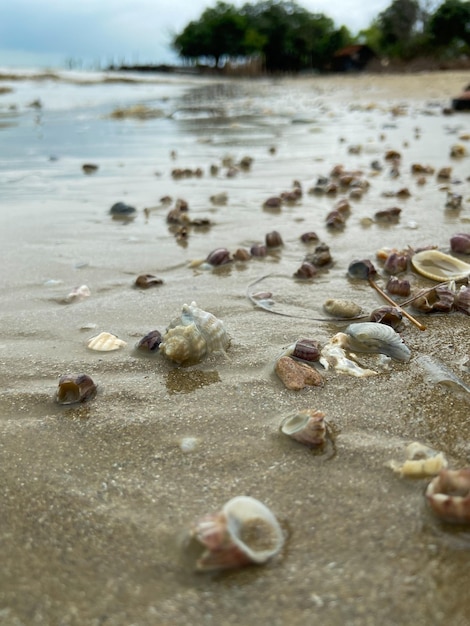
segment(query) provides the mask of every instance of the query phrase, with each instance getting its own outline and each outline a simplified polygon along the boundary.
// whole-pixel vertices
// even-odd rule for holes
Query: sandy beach
[[[451,235],[470,231],[470,117],[466,113],[442,114],[469,81],[466,71],[426,74],[337,76],[251,81],[174,77],[108,82],[64,73],[60,79],[1,80],[11,91],[0,95],[0,241],[3,263],[0,315],[1,376],[0,411],[0,536],[2,551],[0,578],[0,623],[9,626],[189,626],[200,625],[341,626],[467,625],[470,530],[439,521],[426,504],[424,493],[428,480],[401,479],[388,464],[403,457],[406,446],[415,440],[444,452],[452,469],[470,465],[470,394],[457,386],[432,382],[418,360],[425,355],[448,368],[470,386],[469,316],[459,312],[426,315],[409,309],[427,328],[422,332],[406,320],[401,337],[412,353],[409,362],[394,361],[376,376],[357,378],[327,369],[324,386],[289,391],[274,373],[274,364],[282,350],[303,336],[325,343],[348,323],[329,321],[322,304],[329,298],[354,300],[367,314],[384,303],[368,282],[348,279],[347,269],[352,260],[368,258],[376,265],[382,287],[387,281],[375,254],[379,249],[436,246],[448,254]],[[268,505],[280,522],[286,539],[283,550],[266,564],[213,573],[196,573],[194,555],[185,545],[193,522],[238,495],[249,495]],[[225,354],[215,353],[188,367],[180,367],[158,353],[149,357],[135,352],[135,343],[152,329],[164,330],[191,300],[223,321],[232,341]],[[361,199],[350,199],[351,209],[343,228],[329,229],[324,219],[345,192],[333,196],[308,192],[339,163],[370,182]],[[279,433],[282,417],[310,407],[326,413],[330,442],[315,452]],[[248,249],[276,229],[284,242],[265,256],[212,269],[196,264],[216,248]],[[96,397],[82,404],[61,406],[53,400],[61,374],[86,372],[98,384]],[[329,247],[334,262],[311,280],[296,280],[292,275],[320,241]],[[179,198],[188,202],[191,220],[208,220],[207,226],[190,225],[184,237],[177,237],[166,216]],[[112,332],[128,344],[114,352],[95,352],[87,348],[89,338],[103,331]],[[274,211],[262,207],[267,198],[292,190],[294,179],[302,186],[303,197]],[[277,315],[255,306],[246,293],[270,292]],[[131,220],[115,220],[108,211],[118,201],[136,207]],[[139,274],[156,274],[164,284],[144,290],[134,287]],[[377,221],[375,212],[395,206],[401,209],[398,221]],[[434,284],[408,269],[413,292]],[[433,169],[420,184],[410,167],[418,162]],[[152,114],[117,118],[111,114],[137,106]],[[84,284],[91,296],[65,303],[69,293]],[[449,193],[463,196],[459,209],[445,207]],[[299,236],[314,230],[320,240],[306,245]],[[360,362],[377,369],[378,355],[365,355]],[[439,180],[435,174],[443,167],[452,167],[449,180]],[[450,157],[454,145],[464,146],[466,157]],[[385,157],[391,149],[400,154],[395,168]],[[84,162],[99,166],[91,176],[82,172]],[[174,170],[186,168],[201,175],[176,176]],[[250,168],[237,167],[243,157],[253,159]],[[216,194],[227,194],[226,203],[210,201]],[[397,196],[406,187],[410,197]]]

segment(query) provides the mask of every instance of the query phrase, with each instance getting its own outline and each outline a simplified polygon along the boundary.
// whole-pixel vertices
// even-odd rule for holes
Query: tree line
[[[189,22],[181,32],[173,37],[172,46],[182,60],[192,64],[208,64],[219,68],[229,61],[244,61],[258,59],[266,72],[296,72],[304,70],[324,70],[330,67],[333,54],[342,47],[353,44],[366,44],[379,57],[403,60],[409,60],[423,55],[439,59],[450,59],[470,55],[470,2],[461,0],[446,0],[438,5],[432,0],[395,0],[373,20],[367,29],[353,35],[345,25],[337,27],[332,19],[321,13],[311,13],[293,0],[265,0],[255,3],[248,3],[239,8],[219,0],[214,7],[205,9],[198,20]]]

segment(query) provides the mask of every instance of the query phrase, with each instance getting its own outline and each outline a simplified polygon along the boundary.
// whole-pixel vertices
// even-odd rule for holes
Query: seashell
[[[90,175],[96,173],[100,167],[96,164],[90,163],[85,163],[82,165],[82,169],[85,174]]]
[[[225,329],[223,322],[212,314],[197,307],[196,303],[192,301],[191,305],[183,304],[181,315],[170,323],[163,337],[160,350],[167,358],[181,365],[188,365],[198,363],[206,356],[214,352],[220,351],[225,352],[230,343],[230,339]]]
[[[447,193],[446,202],[445,207],[446,205],[446,208],[454,209],[456,210],[461,209],[463,197],[459,194],[448,192]]]
[[[284,544],[284,536],[281,528],[276,518],[267,506],[254,498],[247,496],[238,496],[228,501],[220,512],[207,515],[197,521],[192,528],[191,535],[206,549],[197,562],[195,567],[199,571],[210,571],[234,568],[250,564],[263,564],[280,552]]]
[[[447,522],[466,524],[470,523],[470,466],[459,470],[442,469],[439,473],[429,484],[426,490],[425,494],[427,501],[435,515]]]
[[[323,267],[332,263],[332,259],[330,251],[329,246],[323,243],[322,243],[317,246],[312,254],[308,254],[303,261],[313,264],[317,267]]]
[[[359,316],[362,312],[362,308],[354,302],[348,300],[340,299],[327,299],[323,305],[323,309],[329,314],[336,317],[353,318]]]
[[[324,382],[323,376],[315,369],[304,363],[298,362],[289,356],[282,356],[276,360],[275,367],[275,372],[287,389],[298,391],[308,386],[323,386]]]
[[[266,234],[265,238],[265,242],[267,247],[278,247],[283,245],[283,241],[281,236],[279,232],[275,231]]]
[[[233,261],[232,260],[229,250],[225,248],[218,248],[209,253],[206,259],[206,262],[215,267],[217,266],[224,265]]]
[[[312,231],[308,231],[310,232],[303,233],[300,238],[300,239],[303,243],[307,243],[314,242],[318,241],[319,239],[318,235],[314,232]]]
[[[451,146],[450,153],[450,157],[455,158],[461,158],[467,155],[466,147],[462,144],[455,144]]]
[[[451,237],[450,241],[450,245],[452,252],[463,254],[470,254],[470,233],[457,233]]]
[[[441,384],[459,390],[463,390],[470,393],[470,386],[466,384],[463,380],[453,373],[453,371],[444,364],[426,355],[424,355],[417,358],[416,361],[425,371],[430,382],[434,384]]]
[[[320,346],[319,342],[313,339],[308,339],[304,338],[298,340],[283,351],[282,356],[290,356],[295,359],[309,363],[311,363],[319,360],[320,356]]]
[[[143,274],[145,275],[140,275],[136,278],[135,285],[138,287],[145,289],[155,286],[163,285],[163,280],[153,275],[149,274]]]
[[[136,345],[136,349],[143,352],[153,353],[157,352],[162,341],[162,336],[159,330],[153,330],[146,334]]]
[[[135,208],[123,202],[118,202],[113,204],[109,212],[113,217],[120,218],[126,218],[131,216],[136,212]]]
[[[249,251],[243,248],[238,248],[233,255],[234,260],[239,261],[246,261],[250,260],[251,256]]]
[[[318,272],[318,270],[316,266],[309,262],[304,261],[294,274],[294,277],[302,279],[307,279],[312,278],[316,276]]]
[[[462,280],[470,275],[470,265],[456,258],[434,249],[423,250],[414,254],[411,258],[411,262],[415,270],[422,275],[434,281],[441,282],[448,280]]]
[[[409,296],[411,291],[411,286],[409,281],[405,279],[399,279],[395,276],[391,276],[387,282],[386,289],[390,294],[405,297]]]
[[[330,366],[339,372],[358,377],[364,377],[378,374],[375,371],[361,367],[355,362],[347,357],[345,349],[348,342],[348,336],[343,333],[336,333],[330,340],[321,350],[321,354],[320,363],[328,370]]]
[[[238,165],[241,169],[246,170],[250,169],[253,162],[253,158],[249,156],[243,156]]]
[[[325,414],[321,411],[310,409],[306,409],[297,412],[282,419],[280,429],[282,433],[303,444],[313,448],[323,446],[326,436]]]
[[[79,403],[87,401],[93,398],[96,394],[97,388],[90,376],[83,374],[66,374],[60,377],[55,397],[57,403],[64,405]]]
[[[355,260],[351,262],[348,268],[348,275],[352,278],[363,279],[367,279],[373,275],[377,273],[375,268],[371,261],[367,259],[361,260]]]
[[[470,315],[470,287],[468,286],[462,285],[459,290],[455,295],[454,300],[454,305],[455,309],[468,315]]]
[[[254,257],[265,257],[267,254],[267,248],[265,245],[261,244],[254,244],[250,249],[250,254]]]
[[[387,325],[370,322],[362,322],[349,325],[344,331],[348,338],[347,347],[351,350],[359,352],[372,353],[381,353],[387,355],[396,360],[401,361],[409,361],[410,357],[410,351],[403,341],[400,335]]]
[[[268,198],[262,205],[266,208],[274,209],[278,209],[282,206],[282,201],[281,197],[277,196],[275,196]]]
[[[91,292],[87,285],[82,285],[73,289],[63,300],[63,302],[68,304],[76,301],[80,301],[90,296]]]
[[[345,217],[341,212],[337,210],[333,210],[327,215],[326,220],[326,226],[330,228],[342,228],[345,223]]]
[[[399,217],[400,217],[401,209],[397,207],[393,207],[385,210],[377,211],[374,215],[377,220],[382,221],[390,222],[394,222],[398,221]]]
[[[336,210],[343,214],[348,214],[350,211],[351,206],[349,202],[346,198],[342,198],[336,203],[335,208]]]
[[[390,306],[383,306],[372,311],[369,317],[369,321],[371,322],[384,324],[392,327],[396,332],[400,332],[404,327],[403,320],[403,316],[401,312],[398,308]]]
[[[227,203],[228,199],[228,194],[225,192],[220,192],[222,193],[215,194],[210,197],[211,204],[212,203],[216,205],[223,205]]]
[[[413,442],[406,447],[406,459],[402,464],[395,461],[390,462],[391,468],[402,477],[417,478],[424,478],[434,476],[447,467],[447,461],[443,453],[435,450],[418,442]]]
[[[409,254],[405,253],[405,254],[392,251],[386,259],[384,263],[384,270],[390,274],[394,275],[403,272],[407,270],[408,264]]]
[[[116,336],[108,332],[103,332],[98,335],[90,339],[87,345],[88,348],[97,351],[113,351],[118,349],[127,345],[127,343]]]
[[[443,180],[449,180],[451,176],[452,172],[452,168],[450,167],[442,167],[437,173],[437,178]]]

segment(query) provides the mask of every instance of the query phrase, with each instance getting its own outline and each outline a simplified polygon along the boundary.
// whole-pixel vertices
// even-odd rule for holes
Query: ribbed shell
[[[230,343],[230,339],[225,329],[223,322],[212,314],[197,307],[196,303],[192,301],[191,305],[183,304],[181,316],[173,320],[168,327],[159,350],[169,359],[179,364],[188,365],[200,362],[204,357],[213,352],[226,350]]]
[[[364,322],[362,323],[350,324],[345,331],[349,338],[348,343],[348,347],[352,350],[369,353],[381,353],[387,355],[396,360],[401,361],[409,361],[410,357],[410,352],[407,346],[403,342],[402,337],[389,326],[382,324],[371,322]]]

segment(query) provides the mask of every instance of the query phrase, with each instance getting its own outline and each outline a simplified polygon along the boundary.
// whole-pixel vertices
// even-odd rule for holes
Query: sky
[[[206,8],[215,6],[216,1],[198,0],[0,0],[0,67],[66,67],[70,58],[76,66],[88,69],[107,66],[112,63],[141,63],[170,64],[179,62],[171,47],[172,37],[183,30],[191,20],[197,20]],[[392,0],[296,0],[298,4],[312,13],[322,13],[334,20],[336,26],[346,25],[353,34],[366,27],[379,13],[390,5]],[[241,6],[249,0],[227,0],[230,5]]]

